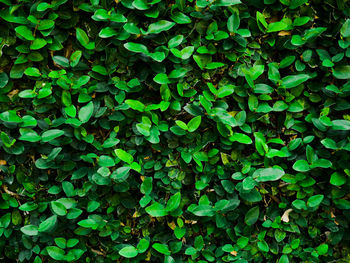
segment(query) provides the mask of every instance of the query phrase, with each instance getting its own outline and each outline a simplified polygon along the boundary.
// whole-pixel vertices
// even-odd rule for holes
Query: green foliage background
[[[54,0],[50,2],[25,0],[0,0],[0,261],[5,262],[168,262],[280,262],[349,262],[350,174],[350,81],[350,6],[348,0],[177,0],[173,1],[155,0]]]

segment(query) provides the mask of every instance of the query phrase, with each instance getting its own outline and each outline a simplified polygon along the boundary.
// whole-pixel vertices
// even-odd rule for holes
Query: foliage
[[[348,0],[177,0],[173,1],[157,0],[54,0],[50,1],[0,0],[0,192],[0,259],[5,262],[164,262],[280,262],[349,262],[350,174],[350,64],[350,6]]]

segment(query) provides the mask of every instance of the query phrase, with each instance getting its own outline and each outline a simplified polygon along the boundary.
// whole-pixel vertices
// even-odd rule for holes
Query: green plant
[[[0,192],[0,259],[5,262],[147,262],[322,262],[348,262],[349,257],[350,95],[350,6],[348,0],[177,0],[173,1],[151,0],[56,0],[50,1],[0,0]]]

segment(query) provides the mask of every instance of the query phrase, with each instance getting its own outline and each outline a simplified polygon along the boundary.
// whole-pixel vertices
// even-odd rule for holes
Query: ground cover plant
[[[350,63],[350,5],[348,0],[92,0],[0,0],[0,261],[7,262],[203,262],[349,262],[350,174]]]

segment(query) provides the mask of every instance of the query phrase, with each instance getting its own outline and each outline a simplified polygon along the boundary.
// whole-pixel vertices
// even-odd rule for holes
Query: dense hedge
[[[0,262],[146,262],[320,262],[349,262],[350,174],[350,59],[350,5],[348,0],[177,0],[173,1],[157,0],[54,0],[50,2],[26,0],[0,0],[0,232]]]

